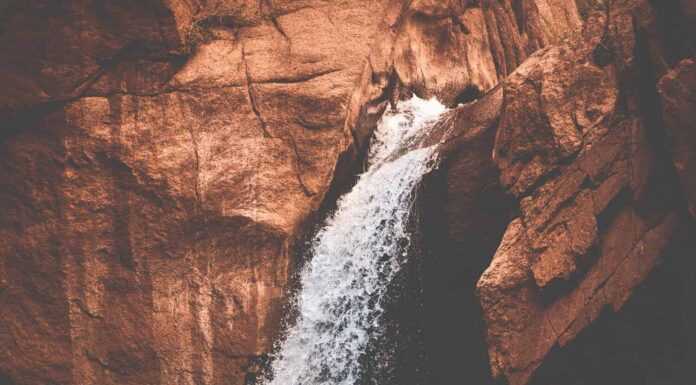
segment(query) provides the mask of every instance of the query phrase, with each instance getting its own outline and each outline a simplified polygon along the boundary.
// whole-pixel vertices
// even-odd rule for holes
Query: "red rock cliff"
[[[453,104],[487,97],[460,110],[462,136],[449,142],[461,149],[476,143],[468,156],[489,171],[493,165],[500,170],[500,183],[519,203],[519,217],[511,222],[492,263],[479,282],[493,374],[507,377],[513,385],[525,383],[553,345],[571,340],[607,302],[619,309],[633,287],[650,271],[679,221],[676,203],[646,213],[640,205],[653,199],[651,175],[669,167],[650,144],[650,122],[640,115],[642,96],[629,82],[637,76],[638,30],[649,31],[644,50],[655,66],[666,136],[675,138],[674,163],[693,214],[693,135],[694,65],[685,47],[676,54],[664,47],[651,5],[638,1],[617,1],[609,14],[593,9],[595,2],[566,0],[398,1],[145,1],[5,1],[0,9],[0,181],[0,305],[4,309],[0,331],[0,384],[245,384],[257,369],[258,357],[267,352],[278,329],[284,292],[294,261],[296,243],[315,218],[331,187],[344,185],[363,152],[375,121],[390,101],[414,92]],[[454,168],[449,173],[450,198],[485,195],[484,185],[461,183],[491,176]],[[460,220],[472,207],[453,205],[451,237],[465,237],[473,230]],[[612,38],[611,60],[597,65],[597,49],[606,35]],[[554,286],[569,281],[571,289],[558,295]],[[446,162],[469,164],[454,152]],[[552,304],[539,303],[547,292]]]

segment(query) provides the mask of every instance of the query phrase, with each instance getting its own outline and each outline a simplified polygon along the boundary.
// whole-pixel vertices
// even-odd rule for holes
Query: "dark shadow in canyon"
[[[0,373],[0,385],[15,385],[15,382],[7,375],[1,372]]]
[[[474,202],[454,201],[447,197],[447,174],[454,165],[445,163],[438,172],[431,174],[426,181],[422,192],[420,209],[421,253],[419,262],[422,276],[423,345],[426,353],[425,364],[429,373],[428,380],[419,384],[442,385],[464,383],[483,385],[500,384],[492,379],[488,362],[488,351],[484,336],[483,314],[476,293],[476,284],[482,274],[489,265],[510,219],[511,203],[497,184],[487,184],[484,177],[479,180],[479,193],[469,197]],[[471,205],[464,218],[459,218],[467,229],[460,234],[454,234],[457,220],[452,221],[452,206]],[[404,382],[404,384],[418,384],[415,382]]]
[[[600,315],[597,320],[582,332],[576,339],[563,348],[554,348],[539,369],[529,385],[690,385],[696,383],[696,372],[693,367],[696,362],[696,307],[696,261],[693,254],[696,249],[696,228],[692,219],[684,218],[687,223],[674,245],[664,252],[662,262],[637,289],[617,315],[608,307]]]
[[[455,107],[460,104],[464,104],[472,102],[480,98],[481,96],[481,92],[477,86],[473,85],[469,85],[471,86],[466,87],[462,92],[458,94],[453,103]]]
[[[495,123],[480,133],[466,139],[462,136],[442,148],[442,160],[437,170],[426,175],[417,192],[414,214],[412,247],[408,262],[393,286],[386,310],[389,360],[389,371],[372,377],[381,380],[364,384],[393,385],[447,385],[465,383],[480,385],[501,384],[491,378],[487,347],[484,337],[483,315],[475,291],[477,281],[490,262],[514,211],[513,201],[506,195],[498,183],[498,172],[490,157],[495,136]],[[366,364],[375,366],[374,362],[379,356],[365,359]],[[468,130],[467,125],[462,125],[462,130]]]

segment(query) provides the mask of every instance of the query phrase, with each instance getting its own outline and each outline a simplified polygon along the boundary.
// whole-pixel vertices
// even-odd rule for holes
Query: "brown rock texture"
[[[490,89],[531,53],[581,25],[575,2],[558,0],[433,2],[371,1],[324,2],[167,1],[10,1],[2,4],[0,118],[2,122],[0,256],[0,301],[5,310],[1,334],[0,373],[12,383],[196,384],[241,383],[253,377],[258,357],[267,351],[276,332],[295,243],[305,221],[320,206],[337,166],[350,169],[365,147],[365,139],[389,99],[411,91],[455,101],[459,95]]]
[[[562,36],[568,35],[580,28],[582,21],[575,1],[571,0],[473,1],[469,0],[425,1],[393,2],[396,9],[385,17],[385,26],[377,37],[358,87],[351,100],[350,109],[346,125],[353,135],[359,148],[363,146],[370,134],[376,117],[381,116],[387,101],[403,98],[414,92],[425,99],[435,96],[444,103],[449,105],[475,100],[478,96],[494,87],[531,54],[540,48],[559,41]]]
[[[696,174],[696,130],[694,129],[696,120],[696,65],[693,58],[682,60],[674,69],[668,72],[660,81],[658,86],[665,128],[674,145],[674,159],[676,168],[679,174],[691,215],[696,217],[696,178],[692,177]]]
[[[679,203],[684,195],[694,215],[694,67],[692,45],[665,45],[665,36],[692,36],[694,21],[692,1],[674,2],[687,18],[665,30],[674,8],[654,9],[645,1],[613,0],[610,17],[592,1],[578,0],[349,0],[253,1],[237,0],[0,1],[0,289],[0,384],[250,384],[278,332],[284,300],[301,239],[355,173],[376,121],[389,103],[416,93],[422,97],[437,96],[448,105],[466,104],[450,114],[433,140],[442,140],[446,237],[462,244],[497,243],[487,231],[508,220],[501,211],[484,223],[488,208],[506,192],[519,208],[477,289],[487,322],[487,341],[494,376],[505,376],[512,385],[525,384],[551,348],[572,340],[607,303],[618,309],[656,263],[681,220]],[[641,76],[656,80],[644,90],[634,84]],[[669,137],[672,150],[659,147]]]
[[[479,280],[477,290],[485,315],[488,348],[494,377],[505,377],[511,385],[525,385],[553,347],[567,345],[608,305],[618,312],[633,291],[659,261],[662,251],[671,243],[672,235],[683,221],[675,165],[689,195],[689,149],[693,144],[691,118],[693,85],[689,84],[691,60],[685,60],[668,73],[660,83],[663,110],[661,115],[655,89],[659,71],[650,62],[670,63],[663,58],[653,56],[666,53],[667,42],[647,39],[661,27],[655,11],[646,1],[613,1],[608,11],[592,12],[582,32],[533,55],[502,83],[503,98],[493,157],[500,170],[500,182],[519,203],[519,216],[510,223],[490,266]],[[683,140],[676,148],[674,165],[664,147],[666,135],[664,131]],[[675,78],[683,79],[676,87]]]
[[[295,239],[302,221],[319,205],[330,182],[338,153],[346,147],[343,131],[348,99],[362,70],[387,2],[290,2],[286,3],[141,1],[121,2],[14,2],[3,8],[0,65],[2,117],[0,255],[0,302],[4,310],[0,338],[0,373],[13,384],[243,384],[253,373],[257,357],[268,351],[277,327]]]

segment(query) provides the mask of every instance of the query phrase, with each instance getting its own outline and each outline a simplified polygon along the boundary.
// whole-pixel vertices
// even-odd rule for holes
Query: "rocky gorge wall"
[[[456,135],[447,142],[440,181],[445,187],[446,238],[467,245],[486,232],[486,246],[475,251],[482,269],[493,262],[479,282],[493,375],[507,377],[511,384],[524,384],[555,343],[570,342],[607,302],[618,308],[647,273],[684,219],[680,203],[682,190],[693,207],[692,162],[693,68],[689,48],[668,45],[674,31],[666,34],[657,12],[645,1],[615,1],[611,19],[593,2],[564,0],[275,2],[154,0],[123,2],[6,2],[0,13],[0,61],[0,141],[0,207],[0,302],[4,310],[0,341],[0,384],[243,384],[250,381],[278,331],[284,295],[296,259],[296,244],[358,169],[374,124],[388,103],[414,92],[423,97],[436,96],[448,104],[480,100],[459,109]],[[643,116],[645,97],[632,80],[646,75],[636,62],[642,51],[659,86],[660,122],[675,145],[670,155],[659,152],[650,136],[655,115]],[[598,66],[594,58],[608,27],[615,45],[610,63]],[[501,201],[508,202],[485,227],[476,226]],[[666,179],[670,198],[652,187]],[[685,15],[694,15],[689,2],[684,2]],[[669,202],[652,212],[659,198]]]
[[[693,357],[693,334],[689,332],[688,301],[694,297],[684,293],[663,299],[678,309],[658,322],[639,297],[632,305],[645,321],[675,325],[674,336],[682,335],[686,342],[651,342],[654,349],[675,349],[672,363],[629,361],[642,366],[643,370],[618,366],[597,374],[601,364],[585,368],[587,372],[573,373],[573,363],[562,365],[558,359],[566,346],[572,346],[576,358],[616,347],[602,346],[598,339],[612,340],[612,335],[595,334],[591,351],[586,342],[572,343],[601,313],[604,326],[617,313],[666,254],[668,269],[688,268],[693,221],[688,157],[693,151],[693,123],[694,88],[689,73],[694,61],[694,13],[688,4],[612,1],[608,10],[603,7],[589,13],[582,30],[531,56],[494,90],[475,103],[459,108],[456,134],[449,139],[438,183],[443,185],[438,206],[446,224],[438,231],[450,233],[448,246],[442,247],[442,236],[431,246],[450,254],[449,266],[436,271],[432,290],[467,299],[466,288],[444,289],[436,282],[445,278],[477,282],[477,296],[482,306],[487,347],[493,376],[510,384],[579,383],[622,383],[645,382],[649,372],[672,364],[679,369],[652,379],[675,384],[689,383],[681,357]],[[494,209],[486,202],[502,188],[513,200],[511,209],[500,196]],[[644,338],[655,331],[637,328],[624,334],[625,341]],[[481,247],[494,254],[492,262],[458,261],[484,254]],[[646,298],[669,295],[653,280]],[[502,234],[502,240],[491,248],[484,234]],[[627,372],[648,373],[644,378],[634,373],[632,381],[624,382],[615,378],[631,378]],[[537,377],[533,375],[546,359],[552,360]],[[678,89],[667,90],[677,77],[683,78]],[[450,347],[449,354],[462,351],[465,339],[459,339],[458,350]],[[592,333],[616,333],[621,331],[593,328]],[[603,357],[623,363],[616,352]],[[425,229],[439,220],[431,217]],[[480,268],[481,276],[466,270]],[[455,279],[449,269],[461,274]],[[680,277],[683,286],[690,278]]]
[[[2,51],[14,54],[3,55],[2,82],[12,93],[3,94],[2,166],[2,288],[3,318],[1,372],[13,384],[73,383],[78,384],[186,384],[243,383],[258,356],[268,350],[279,320],[278,312],[298,225],[319,202],[330,181],[336,155],[344,145],[342,130],[346,101],[360,72],[386,4],[368,1],[339,4],[303,2],[277,5],[236,2],[16,2],[3,11]]]

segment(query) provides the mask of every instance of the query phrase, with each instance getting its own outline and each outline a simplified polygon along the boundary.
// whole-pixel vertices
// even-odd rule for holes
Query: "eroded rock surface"
[[[567,345],[608,305],[618,312],[636,287],[656,264],[679,224],[682,211],[674,166],[667,151],[660,113],[653,103],[656,99],[654,76],[660,71],[651,65],[655,45],[669,46],[666,41],[647,41],[646,34],[658,28],[653,7],[642,1],[613,1],[610,12],[594,12],[582,32],[553,47],[537,52],[502,83],[504,96],[493,157],[501,172],[500,181],[519,202],[519,216],[510,223],[490,266],[478,282],[478,294],[485,313],[489,353],[494,376],[506,378],[511,385],[525,384],[553,347]],[[676,135],[688,135],[681,120],[689,95],[690,86],[670,88],[670,79],[679,76],[688,78],[688,64],[686,60],[664,79],[665,95],[680,94],[673,105],[665,104],[665,125]],[[676,153],[677,170],[686,168],[685,149]]]
[[[424,98],[435,96],[444,103],[449,105],[470,102],[495,86],[531,54],[540,48],[553,43],[579,29],[582,23],[579,8],[574,0],[476,1],[465,0],[431,1],[427,0],[393,4],[398,9],[386,15],[385,28],[376,39],[358,88],[351,100],[351,111],[365,110],[361,114],[355,113],[349,114],[346,126],[353,134],[358,145],[362,146],[369,136],[371,124],[375,116],[380,116],[387,102],[402,98],[413,92]]]
[[[493,86],[534,51],[581,25],[574,1],[456,1],[444,2],[360,1],[336,2],[156,1],[119,2],[6,2],[2,9],[0,77],[5,88],[0,97],[2,148],[2,258],[0,288],[5,314],[0,372],[15,383],[231,383],[240,384],[253,377],[258,357],[267,351],[277,330],[280,306],[296,239],[306,218],[318,208],[331,182],[339,157],[348,170],[359,157],[377,117],[390,99],[414,90],[423,96],[439,95],[452,104],[463,94],[467,101]]]
[[[14,384],[243,384],[252,380],[279,327],[280,309],[294,259],[296,241],[332,186],[344,184],[364,151],[375,122],[390,102],[414,92],[423,97],[437,96],[449,105],[470,102],[489,92],[482,101],[459,109],[453,125],[460,129],[443,146],[448,237],[462,244],[473,243],[483,227],[470,218],[482,215],[477,203],[500,173],[500,182],[519,203],[519,218],[511,222],[493,263],[478,285],[486,317],[493,373],[506,376],[513,385],[524,383],[552,346],[570,341],[609,302],[617,309],[656,262],[678,220],[678,191],[662,149],[653,146],[654,115],[644,116],[645,97],[629,83],[644,74],[633,52],[645,52],[658,80],[665,131],[675,142],[674,160],[688,201],[693,205],[692,167],[693,61],[680,61],[688,47],[666,49],[654,27],[642,42],[640,29],[653,22],[654,10],[642,1],[618,1],[609,21],[595,2],[581,0],[383,1],[149,1],[5,1],[0,9],[0,109],[0,303],[4,313],[0,330],[0,382]],[[595,62],[606,24],[615,49]],[[583,19],[589,17],[587,27],[578,35]]]
[[[2,114],[0,262],[0,300],[4,309],[0,345],[0,373],[15,384],[242,384],[252,376],[259,356],[267,352],[277,329],[295,238],[304,219],[318,207],[331,180],[338,153],[346,147],[343,127],[348,103],[385,10],[386,2],[360,1],[339,3],[316,1],[283,4],[230,2],[96,2],[16,2],[3,11],[2,58]]]

